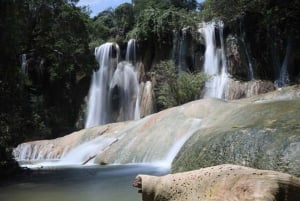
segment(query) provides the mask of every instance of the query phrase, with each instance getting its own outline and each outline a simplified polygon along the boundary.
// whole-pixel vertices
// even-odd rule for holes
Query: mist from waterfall
[[[204,35],[206,48],[205,52],[204,67],[204,72],[209,76],[209,80],[205,83],[206,91],[204,97],[223,98],[224,89],[228,80],[227,67],[227,63],[225,53],[224,43],[223,36],[223,29],[224,25],[222,21],[214,22],[215,21],[203,24],[203,27],[198,30]],[[216,28],[218,28],[220,40],[220,47],[218,48],[216,44],[216,38],[215,34]]]

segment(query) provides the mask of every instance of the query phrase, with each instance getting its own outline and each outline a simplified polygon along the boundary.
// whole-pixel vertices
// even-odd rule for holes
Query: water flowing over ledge
[[[256,113],[251,114],[249,111],[260,110],[267,111],[274,118],[283,114],[280,108],[287,105],[296,109],[299,108],[300,92],[299,86],[285,88],[269,93],[245,99],[230,101],[226,101],[218,99],[204,99],[192,102],[151,115],[137,121],[133,121],[116,123],[85,129],[57,139],[31,142],[21,144],[13,150],[13,154],[17,160],[26,164],[36,163],[37,160],[57,160],[51,165],[80,165],[107,164],[120,164],[145,163],[169,168],[174,161],[182,151],[182,146],[187,145],[186,141],[194,137],[195,134],[203,136],[214,136],[218,134],[218,129],[225,130],[240,130],[244,133],[245,129],[241,126],[251,124],[252,118],[256,119],[262,117]],[[267,126],[274,121],[264,120],[262,123],[266,122],[266,131],[272,132],[274,131]],[[236,111],[247,111],[245,112],[238,112]]]

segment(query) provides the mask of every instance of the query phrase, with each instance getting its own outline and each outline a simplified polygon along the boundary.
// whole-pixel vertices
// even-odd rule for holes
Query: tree
[[[114,11],[114,17],[116,21],[116,26],[117,26],[119,30],[118,33],[123,36],[125,36],[133,27],[135,22],[135,18],[132,4],[126,3],[124,3],[117,7]]]

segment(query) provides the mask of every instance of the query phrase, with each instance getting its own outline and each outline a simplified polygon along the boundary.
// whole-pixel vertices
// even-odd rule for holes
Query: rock
[[[140,84],[140,114],[141,118],[142,118],[146,116],[154,113],[154,96],[153,92],[152,83],[151,81],[146,81],[146,83],[142,82]]]
[[[59,159],[71,150],[87,143],[91,143],[95,148],[80,160],[80,164],[88,161],[91,156],[95,156],[94,162],[98,164],[151,162],[172,161],[176,154],[170,157],[169,153],[175,147],[181,150],[173,162],[173,171],[185,171],[227,163],[248,166],[255,168],[276,170],[299,176],[300,172],[300,86],[293,86],[249,98],[230,101],[215,99],[204,99],[195,101],[148,116],[140,120],[106,125],[82,130],[58,139],[23,143],[14,150],[14,155],[18,160],[49,159]],[[183,139],[189,139],[182,148],[176,144]],[[84,150],[89,150],[87,146]]]
[[[247,166],[255,168],[276,170],[300,176],[300,126],[299,122],[300,116],[300,88],[297,86],[282,89],[262,95],[240,100],[228,102],[220,101],[217,103],[210,102],[213,106],[206,105],[206,107],[202,104],[203,110],[206,110],[206,117],[202,122],[202,126],[185,144],[173,162],[173,172],[184,171],[227,163]]]
[[[226,54],[228,65],[228,73],[237,78],[248,78],[248,63],[244,53],[243,55],[244,50],[237,36],[229,35],[226,39]]]
[[[275,90],[274,84],[270,81],[256,80],[245,82],[240,81],[231,79],[230,78],[224,92],[224,98],[227,100],[233,100],[238,99],[251,97],[257,95],[266,93]]]
[[[300,178],[294,177],[290,175],[278,172],[265,170],[260,170],[234,165],[220,165],[218,166],[210,167],[192,171],[162,176],[138,175],[134,181],[133,186],[140,189],[139,191],[142,195],[142,201],[190,201],[194,200],[209,201],[231,201],[235,200],[242,201],[293,201],[300,200]]]

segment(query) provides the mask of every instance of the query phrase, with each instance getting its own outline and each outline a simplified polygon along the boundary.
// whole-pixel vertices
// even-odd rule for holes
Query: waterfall
[[[109,105],[108,98],[109,93],[108,89],[110,84],[117,61],[118,63],[119,48],[116,44],[112,43],[106,43],[95,49],[95,55],[97,60],[99,64],[99,70],[93,73],[91,86],[89,92],[89,96],[87,114],[85,128],[88,128],[93,126],[100,125],[110,122],[110,113],[108,105]]]
[[[277,87],[281,87],[287,85],[289,82],[288,66],[290,58],[292,51],[292,41],[290,37],[289,37],[287,41],[287,44],[285,56],[283,62],[281,66],[280,71],[278,78],[275,82],[275,86]]]
[[[240,26],[241,40],[242,44],[243,44],[246,57],[246,58],[248,62],[249,74],[249,78],[250,80],[254,80],[255,79],[254,76],[253,66],[252,62],[248,49],[245,39],[245,31],[243,31],[242,26],[242,19],[240,22]]]
[[[92,81],[89,93],[88,107],[85,128],[91,127],[117,121],[124,121],[128,120],[139,119],[140,114],[139,109],[139,86],[137,73],[133,65],[136,61],[136,49],[135,40],[131,39],[128,44],[126,56],[127,60],[132,62],[132,64],[128,62],[120,62],[118,65],[119,55],[119,48],[117,44],[113,43],[106,43],[95,49],[95,55],[99,65],[99,70],[93,73]]]
[[[210,78],[206,83],[206,88],[205,97],[209,97],[222,98],[223,96],[224,89],[228,79],[226,59],[225,52],[223,37],[223,22],[219,21],[220,22],[212,22],[204,24],[204,27],[199,30],[204,36],[206,46],[204,64],[204,71]],[[216,26],[218,27],[220,39],[221,47],[217,49],[215,34]]]
[[[26,54],[22,54],[21,57],[21,69],[22,73],[26,74],[27,76],[28,72],[27,59],[27,55]]]
[[[134,39],[130,39],[128,42],[127,46],[126,55],[125,57],[126,61],[130,62],[134,65],[135,65],[137,61],[136,54],[136,40]]]
[[[185,28],[179,31],[174,31],[173,34],[173,41],[172,54],[172,58],[174,62],[178,69],[178,72],[186,71],[187,69],[186,61],[185,61],[187,45],[186,37],[187,33],[187,29]]]
[[[131,120],[135,119],[135,115],[138,115],[136,109],[136,105],[138,101],[139,93],[138,95],[139,89],[139,84],[137,78],[137,74],[134,69],[133,65],[127,62],[120,62],[117,67],[110,84],[109,91],[109,97],[111,97],[111,102],[110,100],[112,110],[112,114],[115,114],[115,118],[118,121],[122,121]]]

